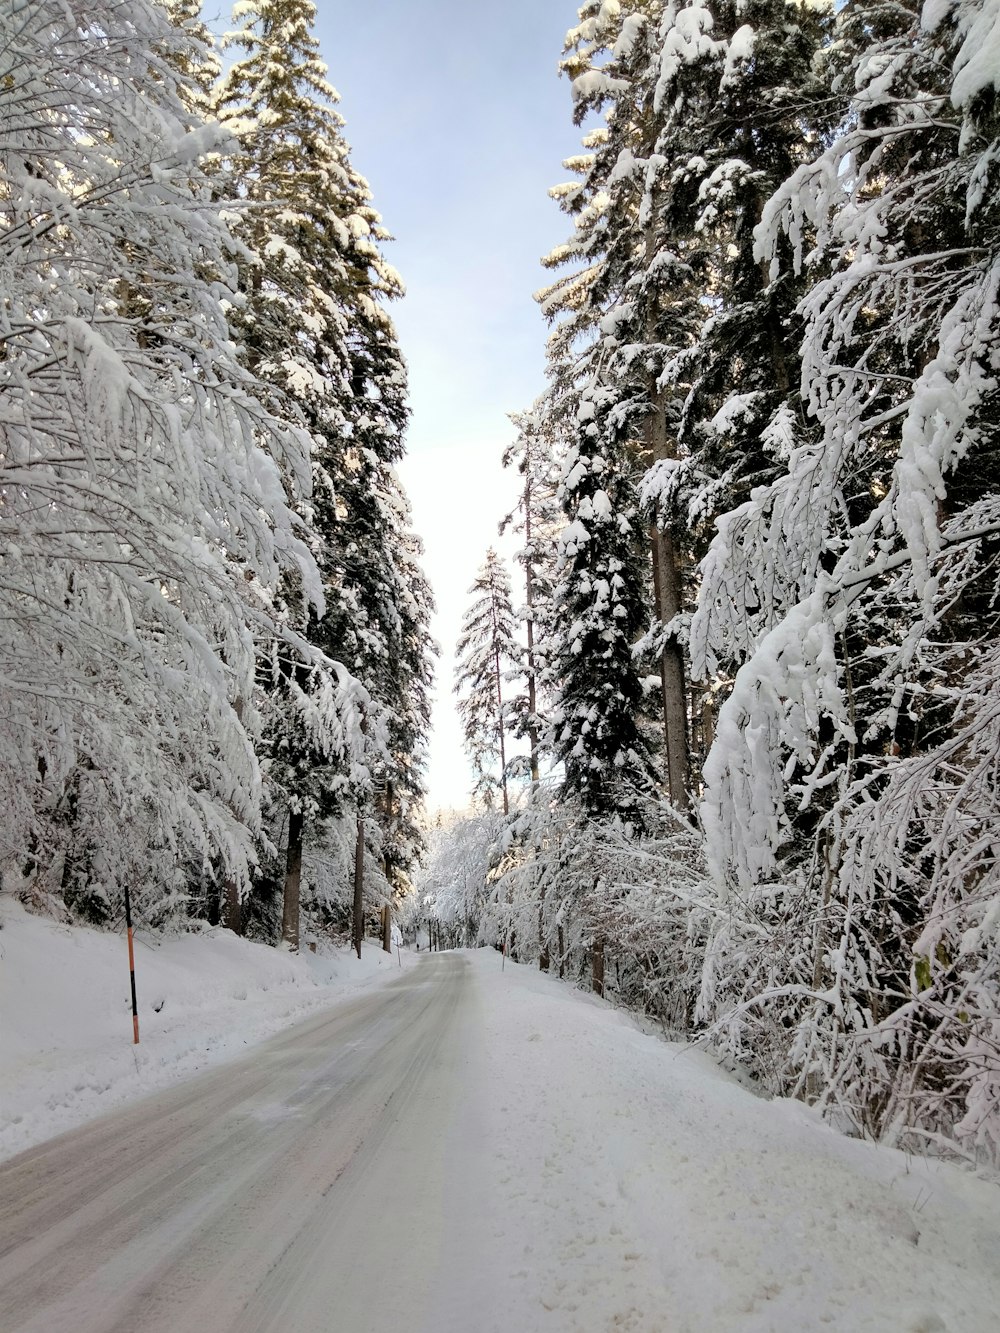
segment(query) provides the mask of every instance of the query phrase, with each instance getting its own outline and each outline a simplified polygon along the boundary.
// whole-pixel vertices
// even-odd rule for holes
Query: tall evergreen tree
[[[335,814],[345,799],[359,805],[372,803],[376,783],[382,787],[387,830],[400,832],[400,844],[391,855],[402,863],[412,856],[398,814],[419,795],[421,766],[417,756],[428,726],[426,692],[431,646],[426,627],[426,584],[416,564],[408,507],[392,467],[402,455],[406,415],[406,373],[384,303],[402,291],[398,277],[382,258],[379,244],[386,238],[366,184],[351,165],[342,125],[312,31],[316,7],[308,0],[255,0],[238,8],[242,26],[225,41],[243,53],[220,82],[216,100],[221,118],[239,138],[241,149],[231,167],[246,183],[245,238],[253,253],[245,275],[246,302],[239,326],[251,361],[313,432],[313,501],[302,517],[311,530],[326,596],[324,615],[311,614],[289,589],[289,615],[299,619],[309,639],[365,685],[366,711],[396,719],[387,747],[374,744],[384,728],[372,725],[369,762],[346,769],[325,765],[301,727],[280,742],[278,776],[290,802],[288,859],[299,858],[308,820]],[[279,699],[288,688],[288,671],[279,660],[272,675]]]
[[[564,69],[573,80],[576,120],[601,112],[607,124],[587,170],[586,194],[603,201],[601,221],[588,246],[587,259],[594,269],[590,298],[601,311],[589,360],[602,387],[607,432],[612,432],[623,459],[632,469],[678,458],[677,428],[692,337],[704,318],[699,290],[692,281],[703,245],[692,247],[663,228],[661,175],[666,167],[658,141],[663,121],[657,94],[657,64],[661,48],[658,24],[663,6],[651,0],[621,6],[591,5],[588,21],[569,35]],[[684,594],[682,564],[683,538],[670,523],[654,526],[651,533],[652,611],[659,628],[645,640],[654,649],[660,669],[667,787],[676,807],[688,805],[689,779],[686,678],[681,629]]]
[[[501,534],[509,530],[523,540],[516,557],[524,576],[524,603],[519,615],[525,632],[516,675],[524,681],[524,693],[511,699],[509,709],[515,737],[529,740],[529,769],[533,786],[540,782],[541,743],[546,726],[547,708],[543,700],[549,676],[547,662],[552,646],[552,595],[555,578],[555,552],[558,534],[564,522],[557,498],[559,470],[554,442],[546,428],[543,408],[538,404],[529,412],[511,415],[518,436],[505,451],[502,460],[504,467],[516,466],[522,482],[517,504],[500,525]]]
[[[591,814],[601,816],[621,814],[638,821],[639,796],[649,788],[653,769],[647,746],[637,723],[643,691],[633,655],[633,645],[647,625],[641,582],[641,527],[628,467],[613,439],[601,436],[601,389],[597,384],[581,403],[579,436],[566,457],[558,494],[568,523],[559,538],[559,561],[553,606],[556,648],[554,654],[558,691],[552,711],[550,741],[555,759],[563,765],[565,791],[577,797]]]
[[[655,519],[652,535],[652,586],[656,628],[645,641],[660,661],[668,788],[676,807],[686,807],[689,797],[689,707],[685,644],[694,591],[688,569],[713,529],[714,518],[774,472],[771,419],[789,413],[797,392],[794,338],[787,324],[796,293],[787,278],[773,285],[753,254],[753,231],[764,201],[809,151],[809,112],[818,95],[811,62],[823,33],[818,10],[781,3],[681,5],[634,0],[623,5],[590,4],[581,11],[581,24],[569,34],[564,68],[573,81],[576,119],[603,112],[606,127],[596,135],[580,189],[559,192],[564,204],[590,221],[586,231],[556,256],[585,266],[545,299],[575,306],[569,328],[587,311],[594,341],[587,354],[607,397],[606,410],[622,448],[650,469],[642,494]]]
[[[213,107],[213,91],[222,69],[214,38],[202,18],[202,0],[164,0],[165,7],[174,25],[182,30],[185,40],[181,46],[174,40],[167,49],[168,58],[182,61],[185,80],[179,89],[190,107],[206,118],[211,115]]]
[[[619,336],[619,326],[634,308],[637,258],[646,243],[634,180],[642,139],[652,136],[632,74],[648,23],[648,5],[612,6],[593,1],[580,8],[580,24],[568,33],[562,69],[572,80],[576,122],[610,106],[604,127],[585,136],[587,153],[567,163],[582,179],[553,193],[576,222],[575,235],[545,261],[551,266],[571,266],[571,271],[539,295],[546,316],[559,321],[550,340],[550,390],[545,404],[548,426],[570,438],[560,496],[567,519],[555,604],[561,642],[556,670],[560,695],[553,735],[568,785],[596,813],[610,813],[619,799],[634,811],[637,793],[647,787],[652,766],[638,720],[643,691],[632,647],[648,625],[643,527],[634,494],[650,409],[651,355],[647,354],[636,377],[639,348]],[[672,276],[664,262],[662,282]],[[678,791],[687,786],[678,773]]]
[[[463,617],[461,632],[456,648],[455,693],[459,696],[458,711],[462,721],[466,747],[476,775],[474,790],[490,807],[495,791],[500,790],[504,815],[509,813],[505,730],[507,723],[504,694],[504,682],[510,665],[517,659],[516,622],[512,604],[509,578],[506,568],[495,550],[491,549],[469,592],[474,599]]]

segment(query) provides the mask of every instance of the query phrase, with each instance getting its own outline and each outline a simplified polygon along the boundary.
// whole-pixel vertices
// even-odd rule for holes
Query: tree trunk
[[[689,773],[687,682],[684,677],[684,651],[674,635],[664,646],[660,658],[660,684],[663,691],[663,727],[665,751],[667,755],[667,789],[672,802],[680,810],[687,810],[691,804]],[[680,557],[672,533],[652,528],[653,591],[656,601],[656,619],[667,626],[681,610],[681,580]],[[673,455],[667,436],[667,421],[658,402],[649,421],[649,449],[655,464]]]
[[[383,909],[382,914],[382,947],[384,952],[391,953],[391,914],[390,909],[387,904]]]
[[[547,886],[543,885],[540,894],[538,917],[539,961],[539,971],[548,972],[550,968],[550,955],[544,925],[544,908]]]
[[[498,710],[498,735],[501,771],[501,787],[504,813],[505,817],[509,815],[509,805],[506,770],[504,730],[502,711],[502,681],[499,646],[495,650],[495,670]]]
[[[299,951],[300,915],[300,889],[304,826],[304,812],[292,810],[289,814],[288,837],[283,902],[282,927],[282,940],[294,951]]]
[[[530,552],[532,548],[530,467],[526,471],[524,499],[525,527],[525,542],[529,554],[525,563],[526,624],[527,650],[526,670],[529,718],[527,728],[530,750],[530,770],[532,787],[536,788],[539,783],[539,738],[536,718],[537,708],[536,669],[534,647],[534,623],[533,619],[534,589]]]
[[[242,935],[242,915],[238,884],[235,879],[227,877],[224,883],[224,894],[225,926],[236,935]]]
[[[592,989],[594,994],[600,997],[604,997],[605,949],[604,937],[599,937],[594,940],[592,947]]]
[[[701,691],[700,710],[700,715],[702,739],[702,764],[707,756],[713,745],[715,733],[715,715],[711,691],[707,683]]]
[[[564,928],[560,923],[557,933],[557,944],[559,955],[559,979],[565,979],[565,957]]]
[[[355,856],[352,930],[352,943],[360,960],[362,954],[363,926],[363,900],[365,844],[365,830],[363,809],[359,806],[357,813],[357,823]]]
[[[690,760],[687,721],[687,704],[683,650],[675,635],[662,649],[660,666],[668,793],[671,801],[678,810],[686,811],[690,806]],[[655,612],[660,625],[666,625],[680,612],[682,604],[682,574],[679,554],[671,533],[654,526],[651,535]],[[655,374],[651,374],[648,384],[649,414],[646,425],[647,444],[653,464],[678,457],[676,446],[668,434],[663,390],[658,387]],[[659,338],[659,301],[655,299],[647,314],[647,337],[651,344]],[[656,238],[652,222],[646,232],[646,263],[651,265],[656,255]]]
[[[672,803],[681,811],[690,808],[689,755],[685,669],[683,650],[675,636],[663,646],[660,665],[663,719],[669,795]],[[672,535],[655,527],[651,535],[654,592],[657,618],[662,625],[668,624],[681,610],[682,581],[678,554]],[[668,457],[664,429],[651,431],[654,458]],[[661,413],[657,412],[656,417],[662,423]]]
[[[239,896],[238,884],[234,879],[227,877],[224,883],[224,904],[225,926],[238,936],[243,934],[242,908]],[[233,708],[238,721],[242,725],[244,714],[244,702],[242,697],[238,696],[234,701]]]

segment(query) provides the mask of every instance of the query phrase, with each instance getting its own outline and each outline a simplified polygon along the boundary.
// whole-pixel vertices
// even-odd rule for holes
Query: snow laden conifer
[[[659,382],[683,387],[681,407],[669,431],[673,457],[656,457],[644,484],[644,497],[675,532],[694,562],[703,556],[720,517],[738,510],[751,493],[781,473],[788,449],[816,438],[799,398],[800,323],[794,309],[804,287],[804,275],[793,273],[787,241],[773,270],[755,253],[754,233],[767,201],[802,163],[816,156],[821,134],[837,119],[829,101],[823,45],[831,7],[785,0],[710,1],[664,7],[651,74],[656,136],[642,210],[649,217],[654,256],[683,255],[696,275],[698,317],[688,320],[689,343],[676,361],[667,361]],[[769,614],[768,588],[720,586],[714,621],[701,612],[693,635],[693,675],[710,686],[737,668]],[[677,303],[668,286],[653,297],[661,322]],[[713,624],[713,651],[706,655],[704,635]],[[708,596],[715,595],[710,570]]]
[[[467,752],[476,777],[473,791],[490,809],[499,791],[505,816],[509,811],[506,741],[507,718],[504,684],[509,669],[519,655],[509,576],[500,556],[492,548],[469,591],[473,599],[462,620],[461,632],[456,647],[455,689]]]
[[[811,150],[812,108],[818,100],[813,58],[822,35],[820,9],[785,3],[677,5],[635,0],[622,5],[593,4],[581,12],[582,23],[570,34],[564,68],[572,80],[577,119],[600,111],[606,126],[595,135],[581,196],[601,201],[599,222],[562,257],[587,263],[586,295],[594,341],[585,354],[604,388],[607,416],[626,452],[647,470],[642,499],[652,515],[651,554],[654,627],[643,643],[658,663],[661,676],[667,787],[675,807],[686,808],[690,789],[689,669],[685,660],[687,621],[695,596],[690,567],[707,542],[716,517],[774,472],[772,417],[794,418],[797,385],[795,341],[788,321],[797,293],[786,277],[773,284],[753,253],[753,229],[766,199]],[[560,198],[578,210],[579,196],[568,190]]]
[[[571,270],[538,296],[546,316],[557,323],[549,342],[550,389],[543,402],[545,428],[566,441],[558,496],[567,523],[561,535],[553,607],[556,646],[551,669],[558,682],[550,736],[555,757],[564,767],[565,788],[598,817],[635,809],[635,794],[649,785],[651,766],[646,744],[637,723],[643,691],[631,649],[648,622],[644,583],[644,539],[635,496],[636,426],[627,406],[628,388],[609,365],[620,298],[628,273],[613,254],[615,235],[629,256],[640,244],[637,212],[624,202],[616,215],[614,184],[619,162],[635,150],[638,116],[622,117],[622,135],[617,139],[613,115],[607,115],[607,126],[585,136],[586,153],[568,163],[581,180],[552,192],[575,222],[574,237],[547,257],[547,265]],[[631,51],[644,18],[625,7],[595,1],[580,8],[580,22],[567,36],[562,68],[573,82],[575,121],[632,92],[627,76],[614,63]]]
[[[243,181],[248,203],[240,232],[251,251],[244,268],[245,305],[238,322],[248,357],[313,435],[313,498],[303,517],[309,525],[326,595],[325,615],[311,614],[292,587],[286,591],[289,615],[300,620],[310,640],[365,685],[369,757],[362,766],[317,753],[297,716],[286,709],[289,671],[277,660],[270,672],[275,731],[273,777],[290,810],[289,858],[305,835],[308,819],[343,818],[347,807],[377,804],[399,868],[410,864],[417,841],[411,812],[422,791],[420,750],[428,727],[429,593],[417,562],[418,546],[410,528],[409,508],[392,467],[402,455],[406,416],[406,373],[384,302],[401,293],[399,279],[382,257],[379,243],[386,238],[366,184],[351,165],[335,91],[327,81],[313,32],[315,6],[305,0],[256,0],[236,6],[237,29],[224,42],[241,54],[221,81],[215,98],[220,117],[238,135],[240,146],[229,167]]]
[[[182,60],[186,79],[179,89],[192,108],[205,118],[210,118],[213,110],[213,91],[222,68],[215,40],[202,18],[202,0],[164,0],[165,7],[174,25],[180,29],[187,40],[181,46],[174,38],[167,50],[168,57]]]
[[[524,602],[518,613],[522,628],[519,660],[510,678],[523,682],[523,689],[511,698],[508,709],[514,737],[528,741],[527,769],[532,785],[526,806],[537,806],[538,819],[531,819],[523,809],[514,827],[505,861],[517,864],[532,856],[532,832],[537,829],[542,842],[547,841],[549,820],[547,805],[550,784],[551,752],[542,745],[548,735],[553,679],[552,657],[554,646],[553,599],[559,534],[565,521],[557,496],[560,467],[558,459],[560,444],[547,417],[543,399],[526,412],[510,416],[517,433],[502,459],[504,467],[516,466],[522,482],[516,508],[501,522],[500,533],[510,530],[523,541],[514,559],[523,572]],[[542,875],[531,882],[539,897],[536,904],[539,966],[547,971],[551,955],[550,940],[553,912],[545,910],[550,881]],[[523,957],[526,938],[510,920],[509,925],[521,941]],[[542,778],[543,759],[546,771],[545,784]]]
[[[320,458],[321,431],[336,437],[345,428],[342,405],[348,395],[345,317],[332,292],[331,272],[339,278],[344,273],[337,237],[342,197],[350,182],[342,160],[341,118],[320,99],[333,99],[310,29],[316,12],[310,3],[264,1],[235,6],[234,19],[241,25],[222,40],[225,48],[239,53],[217,85],[213,98],[217,116],[235,136],[236,150],[224,166],[245,199],[237,230],[246,247],[241,268],[242,300],[233,318],[247,361],[264,383],[272,402],[312,431],[313,504],[301,516],[311,527],[312,510],[336,490],[333,472]],[[293,948],[298,945],[300,878],[307,817],[332,813],[332,778],[368,789],[369,775],[358,754],[346,773],[315,745],[307,724],[312,690],[298,664],[276,638],[261,647],[259,677],[263,690],[270,799],[276,832],[284,828],[284,868],[273,873],[282,886],[282,935]],[[280,589],[281,614],[299,632],[308,630],[309,612],[293,580]],[[320,679],[312,684],[321,690],[329,683]]]
[[[215,862],[235,881],[247,879],[260,817],[260,776],[254,749],[254,638],[277,633],[270,598],[284,572],[293,571],[308,598],[322,599],[315,570],[288,501],[304,502],[309,487],[308,438],[267,411],[255,379],[235,360],[222,302],[234,298],[233,244],[200,161],[222,147],[219,130],[197,120],[188,70],[200,57],[158,4],[69,0],[64,4],[23,6],[0,55],[0,265],[4,288],[0,452],[2,755],[0,762],[6,866],[89,907],[93,917],[114,916],[126,877],[177,903]]]
[[[580,431],[565,460],[558,494],[567,522],[560,535],[553,613],[556,645],[552,667],[559,686],[552,709],[549,745],[564,771],[564,788],[595,816],[637,817],[638,795],[648,789],[652,776],[651,758],[637,721],[641,709],[642,687],[631,649],[648,624],[641,579],[641,526],[627,464],[614,442],[601,435],[601,388],[595,384],[591,394],[584,393],[579,410]]]
[[[704,311],[694,279],[699,258],[663,228],[660,175],[668,167],[657,145],[662,118],[655,98],[661,4],[644,2],[621,5],[594,5],[581,12],[582,23],[568,35],[563,70],[571,77],[576,122],[600,112],[605,127],[587,138],[594,148],[584,171],[583,197],[600,202],[599,221],[582,237],[583,244],[563,257],[584,262],[591,328],[587,341],[581,340],[576,369],[601,387],[602,429],[636,479],[655,459],[678,463],[677,433],[690,348]],[[672,523],[662,522],[643,537],[636,521],[636,541],[649,540],[652,608],[657,627],[645,641],[660,670],[665,764],[668,791],[678,809],[687,806],[689,783],[687,698],[680,615],[683,603],[683,537]],[[560,194],[564,206],[577,207],[573,194]],[[578,318],[564,311],[567,326]]]
[[[630,285],[644,242],[632,167],[652,133],[635,77],[651,7],[594,2],[581,7],[578,25],[567,34],[562,70],[571,79],[576,124],[603,110],[605,124],[584,134],[584,153],[566,163],[579,179],[551,192],[574,222],[574,234],[544,262],[568,270],[538,296],[544,313],[555,325],[549,340],[549,390],[542,400],[544,428],[562,443],[563,471],[558,495],[564,514],[553,599],[553,651],[547,664],[555,693],[547,742],[562,769],[564,794],[576,808],[564,832],[577,820],[623,820],[634,830],[641,824],[640,809],[653,781],[653,767],[644,728],[644,691],[634,647],[649,626],[649,542],[635,491],[642,469],[652,372],[617,334],[618,324],[635,307]],[[569,896],[586,919],[595,989],[603,988],[603,925],[588,908],[598,887],[590,868]],[[680,700],[679,751],[686,753],[683,689]],[[677,778],[678,790],[687,790],[683,765]],[[544,834],[529,840],[538,847],[550,841]]]
[[[376,768],[375,816],[380,830],[384,873],[390,889],[397,897],[405,894],[425,846],[422,804],[426,792],[425,779],[435,657],[440,652],[430,633],[430,618],[434,609],[433,592],[421,566],[423,546],[411,529],[408,504],[399,488],[382,533],[392,559],[387,565],[393,579],[395,615],[387,621],[380,675],[371,677],[371,689],[387,708],[385,758]]]
[[[500,525],[501,534],[509,530],[523,541],[515,558],[523,573],[524,603],[518,614],[524,629],[516,676],[524,681],[524,692],[511,698],[509,710],[514,737],[529,741],[528,765],[533,786],[540,782],[541,742],[546,729],[547,704],[545,700],[550,672],[547,664],[552,645],[552,593],[555,577],[554,554],[563,519],[557,496],[559,469],[555,444],[545,422],[544,407],[537,403],[530,411],[510,416],[517,433],[514,443],[505,450],[502,460],[504,468],[516,467],[522,482],[517,504]]]

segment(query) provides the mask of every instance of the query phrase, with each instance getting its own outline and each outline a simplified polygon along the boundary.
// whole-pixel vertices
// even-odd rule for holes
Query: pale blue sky
[[[556,73],[564,35],[576,18],[575,0],[511,0],[495,6],[476,0],[319,0],[318,34],[332,83],[339,89],[355,166],[371,182],[375,205],[396,237],[387,254],[406,282],[408,296],[393,312],[410,369],[412,420],[403,480],[413,504],[415,526],[428,548],[424,564],[440,607],[434,630],[442,646],[430,773],[430,805],[464,805],[470,785],[451,696],[452,654],[467,591],[515,491],[498,460],[512,433],[505,414],[526,408],[543,387],[545,324],[531,296],[547,279],[539,257],[568,235],[570,226],[546,191],[565,177],[560,162],[578,148],[568,82]]]

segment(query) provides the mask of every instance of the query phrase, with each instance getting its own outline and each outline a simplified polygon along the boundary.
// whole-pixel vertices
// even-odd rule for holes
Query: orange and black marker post
[[[132,916],[129,890],[126,883],[124,890],[130,975],[133,1024],[134,1044],[139,1044],[139,1026],[136,989]]]

